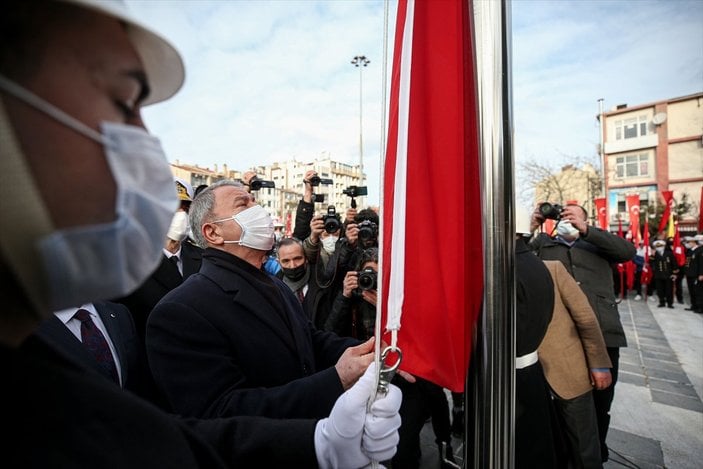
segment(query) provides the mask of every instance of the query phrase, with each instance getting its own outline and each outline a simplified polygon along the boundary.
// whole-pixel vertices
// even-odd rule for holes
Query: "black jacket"
[[[345,349],[360,342],[315,329],[305,315],[295,295],[283,282],[225,251],[209,248],[204,251],[201,270],[163,298],[152,312],[147,327],[147,349],[149,361],[156,383],[165,394],[174,411],[186,416],[213,417],[236,415],[258,415],[279,418],[311,418],[326,417],[343,389],[334,365]]]

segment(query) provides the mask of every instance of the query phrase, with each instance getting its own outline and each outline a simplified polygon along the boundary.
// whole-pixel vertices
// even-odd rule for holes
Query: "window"
[[[648,166],[648,158],[647,154],[641,154],[637,155],[631,155],[619,157],[616,158],[616,177],[620,179],[636,177],[644,177],[649,176]]]
[[[648,120],[646,114],[637,118],[630,118],[628,119],[615,121],[615,139],[618,140],[635,138],[647,135]]]

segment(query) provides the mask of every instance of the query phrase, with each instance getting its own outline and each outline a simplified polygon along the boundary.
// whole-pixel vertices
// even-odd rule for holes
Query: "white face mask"
[[[570,240],[574,240],[578,238],[580,234],[578,230],[568,221],[560,221],[557,227],[557,234],[563,238]]]
[[[239,240],[231,241],[224,241],[225,244],[236,244],[264,251],[269,251],[273,246],[275,241],[273,220],[263,207],[257,204],[242,211],[230,218],[213,221],[216,223],[232,219],[239,224],[242,230],[242,234]]]
[[[663,255],[665,248],[661,247],[657,247],[656,249],[655,247],[655,250],[658,254]]]
[[[329,254],[333,254],[335,250],[336,242],[338,241],[338,237],[336,236],[329,236],[327,237],[322,239],[322,246],[325,251]]]
[[[172,240],[177,241],[182,241],[188,236],[189,230],[189,223],[188,214],[182,210],[178,210],[174,215],[172,219],[171,224],[167,233],[167,237]]]
[[[59,230],[54,229],[35,240],[43,268],[47,292],[43,293],[34,285],[23,285],[33,302],[52,311],[100,300],[120,297],[136,289],[155,269],[159,263],[165,234],[178,204],[170,169],[159,140],[139,127],[110,122],[103,122],[99,133],[31,92],[0,76],[0,88],[78,132],[102,145],[117,188],[115,207],[116,218],[113,222],[73,227]],[[48,294],[48,298],[31,298]]]

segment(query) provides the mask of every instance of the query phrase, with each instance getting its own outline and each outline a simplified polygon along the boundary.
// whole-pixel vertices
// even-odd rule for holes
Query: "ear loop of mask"
[[[105,140],[100,133],[85,124],[47,101],[24,88],[0,74],[0,88],[23,102],[46,114],[79,133],[101,144],[105,144]]]
[[[49,214],[16,138],[12,125],[6,113],[2,98],[0,98],[0,176],[0,219],[5,220],[2,236],[0,238],[0,250],[5,261],[18,280],[35,311],[35,317],[43,318],[50,312],[46,303],[48,299],[48,287],[37,245],[38,240],[52,232],[54,228]]]

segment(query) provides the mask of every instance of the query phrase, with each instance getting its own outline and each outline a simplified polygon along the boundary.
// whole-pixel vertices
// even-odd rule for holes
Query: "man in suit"
[[[6,222],[0,242],[0,278],[2,306],[0,313],[0,412],[4,434],[0,447],[4,467],[146,467],[217,468],[261,464],[308,467],[361,466],[390,457],[397,438],[399,395],[394,389],[366,411],[367,402],[375,387],[372,365],[359,382],[340,397],[329,417],[319,420],[276,420],[256,418],[235,418],[204,421],[177,419],[117,385],[117,380],[108,379],[33,332],[53,311],[124,295],[137,286],[155,269],[177,200],[168,164],[158,141],[146,132],[140,114],[141,106],[170,98],[183,84],[184,68],[178,52],[166,41],[135,21],[122,3],[90,0],[7,0],[0,18],[0,151],[0,216]],[[91,328],[91,347],[99,351],[96,331]],[[81,191],[65,190],[67,180]],[[103,353],[100,361],[112,375]],[[124,257],[127,247],[134,255]]]
[[[591,389],[603,390],[611,384],[610,361],[602,334],[595,316],[584,293],[559,261],[544,261],[551,275],[554,286],[554,310],[547,332],[538,349],[538,354],[547,380],[555,397],[554,401],[565,430],[571,468],[598,468],[602,467],[597,421]]]
[[[163,405],[156,393],[146,359],[145,349],[137,333],[131,314],[124,305],[110,302],[97,302],[84,305],[80,308],[70,308],[56,312],[52,316],[41,323],[35,334],[47,342],[71,355],[75,361],[104,375],[105,371],[96,358],[83,344],[82,329],[82,322],[77,316],[77,310],[83,310],[89,313],[92,321],[104,338],[110,350],[109,358],[113,360],[119,378],[118,383],[122,388],[131,392],[158,405]],[[110,376],[105,376],[109,379],[115,379]]]
[[[133,316],[140,339],[144,344],[147,319],[152,310],[164,295],[183,283],[184,279],[199,271],[201,263],[202,250],[188,240],[189,230],[188,213],[192,199],[192,189],[188,183],[177,178],[175,183],[180,205],[173,217],[167,233],[159,265],[156,269],[143,283],[140,287],[127,296],[113,301],[125,305]]]
[[[614,292],[614,285],[611,265],[616,263],[625,262],[633,259],[636,253],[635,245],[624,239],[587,223],[587,214],[584,208],[578,205],[567,204],[560,213],[555,238],[543,232],[532,238],[529,245],[542,260],[559,260],[576,281],[588,299],[590,305],[595,313],[604,338],[612,365],[612,383],[606,389],[593,391],[597,415],[602,462],[607,461],[609,456],[606,441],[610,418],[610,411],[618,374],[619,348],[627,346],[625,334],[621,323]],[[532,233],[546,220],[539,207],[533,212],[530,229]]]
[[[306,316],[297,297],[281,280],[262,271],[263,258],[273,245],[273,222],[268,214],[238,182],[221,181],[205,189],[193,202],[190,213],[192,231],[200,246],[205,247],[201,271],[165,296],[151,313],[147,327],[147,354],[154,379],[175,412],[185,416],[214,417],[233,415],[259,415],[278,418],[319,417],[328,413],[336,398],[357,379],[372,359],[373,340],[359,345],[359,341],[316,330]]]

